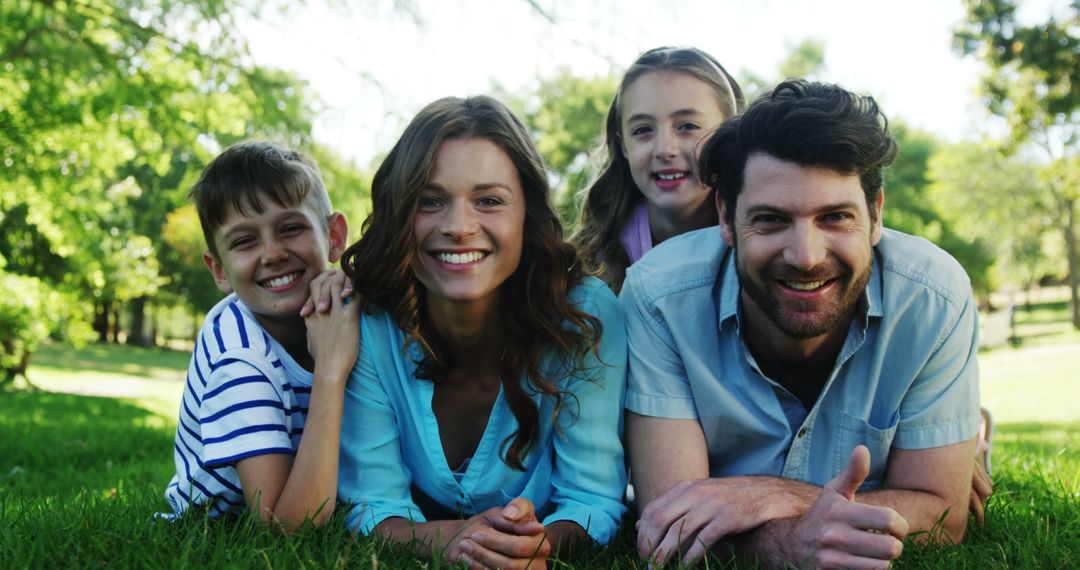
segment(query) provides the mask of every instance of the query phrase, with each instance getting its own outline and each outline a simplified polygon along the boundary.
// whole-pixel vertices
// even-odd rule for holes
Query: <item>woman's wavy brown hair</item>
[[[550,202],[550,191],[542,161],[524,125],[501,103],[485,95],[466,98],[443,98],[428,105],[413,119],[376,172],[372,186],[372,210],[362,225],[362,237],[345,252],[342,263],[367,311],[375,304],[389,312],[406,335],[409,343],[418,343],[424,358],[418,363],[417,376],[438,383],[445,381],[455,364],[447,347],[430,320],[424,288],[410,268],[419,250],[413,226],[421,192],[433,175],[438,148],[446,140],[481,138],[497,144],[514,163],[524,191],[526,208],[521,259],[517,268],[502,286],[500,314],[506,338],[500,373],[504,395],[520,427],[502,445],[503,460],[514,469],[524,470],[524,460],[539,436],[539,410],[529,394],[539,392],[554,399],[558,411],[569,394],[559,389],[553,380],[567,374],[592,374],[583,363],[590,350],[595,354],[602,333],[600,320],[576,308],[568,300],[568,293],[585,277],[574,247],[564,241],[561,224]],[[541,370],[542,358],[548,350],[555,353],[558,370]],[[527,382],[520,382],[523,372]]]
[[[725,120],[740,112],[744,106],[744,96],[737,82],[714,57],[696,48],[659,47],[643,52],[625,73],[607,114],[605,122],[605,158],[600,174],[588,189],[579,219],[580,226],[571,240],[579,250],[588,270],[599,274],[617,293],[621,288],[630,259],[620,240],[620,234],[636,206],[645,199],[633,180],[628,161],[623,152],[622,129],[623,98],[626,91],[639,77],[651,72],[673,72],[685,74],[705,82],[714,89]]]

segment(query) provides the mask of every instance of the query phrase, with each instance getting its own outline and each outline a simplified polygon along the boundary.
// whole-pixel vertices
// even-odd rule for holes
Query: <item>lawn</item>
[[[171,450],[176,410],[187,354],[101,345],[78,350],[50,345],[37,354],[29,375],[37,390],[23,388],[0,394],[0,568],[101,567],[181,567],[197,565],[240,568],[415,567],[419,564],[406,550],[353,539],[342,529],[340,513],[328,528],[282,538],[244,520],[214,521],[192,516],[174,525],[154,519],[154,513],[165,509],[162,492],[173,471]],[[981,353],[983,401],[994,411],[998,426],[994,448],[995,488],[984,527],[969,526],[967,542],[956,548],[908,546],[898,568],[982,567],[1080,567],[1080,404],[1080,343],[1070,334],[1048,337],[1038,328],[1038,341]],[[632,522],[628,520],[612,548],[588,551],[557,565],[568,567],[643,567],[634,556]],[[731,563],[712,557],[708,567],[729,567]],[[1032,312],[1046,322],[1054,319]]]

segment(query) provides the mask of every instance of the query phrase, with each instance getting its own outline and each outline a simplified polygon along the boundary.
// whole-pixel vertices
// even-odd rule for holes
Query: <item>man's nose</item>
[[[825,237],[821,231],[811,222],[796,222],[790,232],[784,251],[784,260],[791,266],[804,271],[809,271],[824,263],[827,257],[827,249]]]

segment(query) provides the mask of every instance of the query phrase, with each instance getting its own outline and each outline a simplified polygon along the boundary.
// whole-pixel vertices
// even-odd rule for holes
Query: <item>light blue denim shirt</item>
[[[626,373],[626,341],[622,314],[615,296],[596,278],[588,278],[571,292],[570,298],[579,309],[598,318],[603,327],[598,360],[590,352],[585,364],[590,376],[560,374],[554,383],[561,389],[571,392],[553,421],[554,403],[551,398],[533,395],[539,407],[539,440],[524,460],[525,472],[513,470],[500,458],[500,447],[519,426],[501,392],[494,404],[484,434],[463,474],[456,477],[445,457],[436,419],[432,410],[433,382],[414,377],[421,353],[414,343],[403,353],[407,338],[384,310],[361,316],[361,351],[345,391],[338,494],[340,500],[355,505],[347,515],[348,528],[366,534],[387,517],[402,517],[418,522],[426,521],[412,486],[440,505],[440,509],[468,516],[507,503],[516,496],[532,500],[543,525],[564,519],[578,523],[597,542],[604,545],[612,539],[625,508],[622,502],[626,481],[621,435]],[[553,354],[541,363],[544,370],[551,371],[560,368]]]
[[[711,476],[772,475],[824,485],[845,467],[852,449],[860,443],[869,447],[872,467],[863,489],[879,488],[884,484],[890,448],[925,449],[958,443],[975,437],[980,423],[977,356],[977,310],[966,273],[952,257],[924,239],[885,229],[873,257],[872,274],[860,312],[853,321],[833,369],[815,405],[807,412],[793,395],[762,373],[740,335],[739,286],[733,258],[715,226],[667,240],[630,267],[621,296],[627,325],[629,365],[626,409],[645,416],[699,420],[706,438]]]

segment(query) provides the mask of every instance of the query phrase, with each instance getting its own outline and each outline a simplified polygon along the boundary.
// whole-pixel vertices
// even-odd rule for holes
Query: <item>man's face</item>
[[[802,166],[761,153],[754,153],[747,159],[744,187],[738,198],[733,226],[727,223],[723,204],[719,204],[722,236],[735,249],[737,272],[741,288],[740,303],[750,328],[776,340],[807,340],[822,337],[831,332],[844,335],[870,277],[873,246],[881,239],[880,213],[883,196],[879,194],[875,215],[871,217],[858,176],[841,174],[820,167]]]

